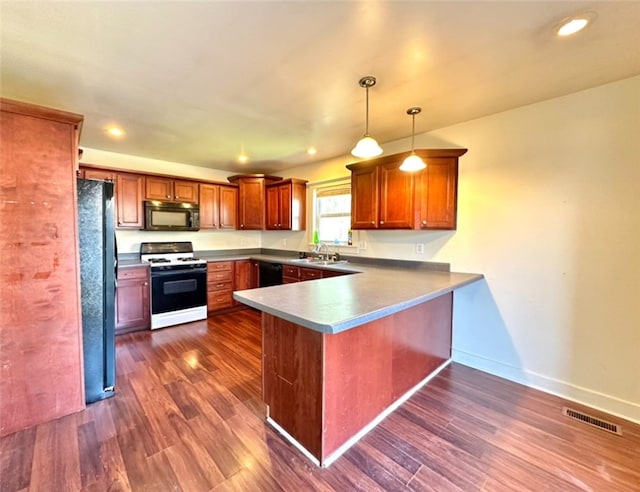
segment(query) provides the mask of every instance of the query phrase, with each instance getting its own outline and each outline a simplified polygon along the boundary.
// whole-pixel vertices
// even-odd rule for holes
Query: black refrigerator
[[[116,249],[114,215],[114,183],[104,181],[77,179],[78,205],[78,222],[81,292],[85,395],[86,404],[114,396],[115,392],[115,301],[117,254]]]

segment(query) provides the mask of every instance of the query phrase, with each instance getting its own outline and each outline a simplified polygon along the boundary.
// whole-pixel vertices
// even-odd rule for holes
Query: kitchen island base
[[[265,312],[262,315],[263,349],[262,371],[263,379],[263,397],[268,407],[268,421],[321,466],[326,466],[416,391],[449,362],[451,354],[452,304],[453,297],[451,292],[387,316],[335,334],[323,333],[296,324]]]

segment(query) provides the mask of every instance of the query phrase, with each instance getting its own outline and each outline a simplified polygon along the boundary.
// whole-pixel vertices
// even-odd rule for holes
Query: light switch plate
[[[422,243],[416,243],[415,248],[416,254],[424,254],[424,244]]]
[[[361,250],[366,250],[366,241],[359,241],[358,248]]]

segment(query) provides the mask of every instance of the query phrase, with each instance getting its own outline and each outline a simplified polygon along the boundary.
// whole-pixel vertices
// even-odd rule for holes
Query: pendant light
[[[408,172],[413,172],[421,170],[427,167],[424,162],[415,152],[414,144],[415,128],[415,115],[421,112],[421,107],[413,107],[406,110],[408,114],[412,116],[412,131],[411,150],[411,154],[407,157],[405,159],[399,168],[400,170]]]
[[[357,157],[364,158],[376,157],[382,153],[382,148],[378,145],[377,141],[368,134],[368,124],[369,102],[368,98],[369,88],[374,86],[376,83],[376,78],[372,76],[365,76],[359,80],[359,85],[366,89],[366,108],[365,131],[363,138],[358,141],[355,147],[351,150],[351,154]]]

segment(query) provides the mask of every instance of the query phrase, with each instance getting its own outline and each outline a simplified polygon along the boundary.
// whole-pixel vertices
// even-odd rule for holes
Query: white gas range
[[[149,263],[150,267],[151,329],[155,329],[200,320],[207,319],[207,261],[194,257],[193,246],[191,242],[145,242],[140,245],[140,261]]]

